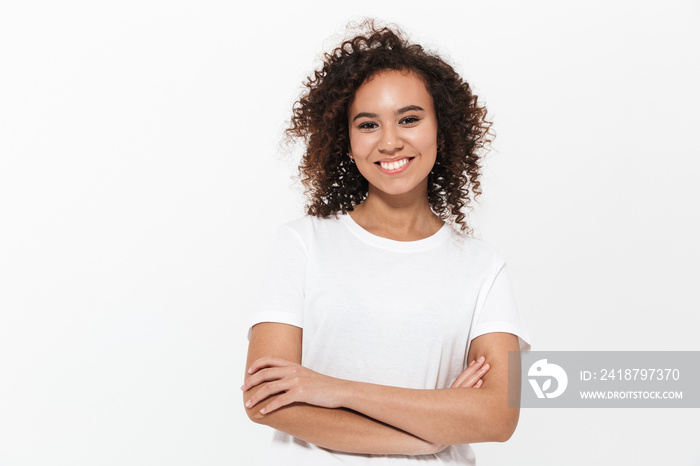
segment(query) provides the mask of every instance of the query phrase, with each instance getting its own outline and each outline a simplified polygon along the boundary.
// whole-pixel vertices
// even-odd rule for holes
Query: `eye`
[[[403,118],[400,122],[400,124],[405,125],[413,125],[420,121],[420,118],[413,116],[408,116],[410,117]]]
[[[358,126],[359,129],[364,130],[374,129],[378,127],[378,126],[376,123],[372,122],[364,122],[359,125]]]

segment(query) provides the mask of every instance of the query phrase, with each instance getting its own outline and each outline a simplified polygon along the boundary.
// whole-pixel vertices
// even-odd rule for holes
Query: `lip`
[[[384,159],[375,163],[380,171],[386,174],[391,175],[395,175],[403,172],[408,169],[415,157],[407,157],[400,157],[389,159]],[[380,162],[394,162],[408,158],[408,162],[404,165],[396,169],[386,169],[381,166]]]

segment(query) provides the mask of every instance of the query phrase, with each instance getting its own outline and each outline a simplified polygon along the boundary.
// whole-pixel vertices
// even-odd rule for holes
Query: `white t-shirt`
[[[326,219],[307,216],[280,227],[271,261],[251,324],[276,321],[303,328],[302,365],[320,373],[339,378],[407,388],[426,389],[447,388],[466,367],[470,342],[477,336],[492,332],[507,332],[519,336],[521,350],[529,349],[529,339],[516,309],[503,261],[493,249],[482,242],[459,234],[446,224],[434,235],[418,241],[402,242],[376,236],[363,229],[348,214]],[[329,451],[276,431],[269,453],[269,464],[324,466],[335,464],[404,465],[423,460],[430,464],[475,465],[473,449],[468,445],[451,446],[436,455],[407,456],[401,455],[360,455]]]

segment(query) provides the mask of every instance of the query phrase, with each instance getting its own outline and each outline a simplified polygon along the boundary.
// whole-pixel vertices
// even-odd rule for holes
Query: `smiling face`
[[[408,194],[427,197],[427,178],[435,163],[437,152],[437,122],[432,98],[420,77],[412,72],[389,70],[374,75],[357,90],[348,110],[350,150],[359,171],[369,183],[369,197],[375,189],[390,195]]]

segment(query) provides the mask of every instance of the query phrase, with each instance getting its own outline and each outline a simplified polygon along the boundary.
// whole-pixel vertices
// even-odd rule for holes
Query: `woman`
[[[288,134],[307,142],[300,172],[308,194],[307,216],[281,227],[258,308],[252,318],[244,395],[249,418],[277,429],[270,453],[271,464],[405,464],[417,460],[441,464],[475,464],[469,443],[508,440],[517,425],[519,409],[508,407],[507,366],[508,352],[528,348],[527,337],[515,308],[502,259],[489,246],[468,237],[464,212],[472,195],[479,195],[480,152],[489,137],[489,123],[470,88],[445,61],[406,41],[399,32],[365,23],[367,30],[326,55],[323,67],[306,82],[307,91],[296,105]]]

